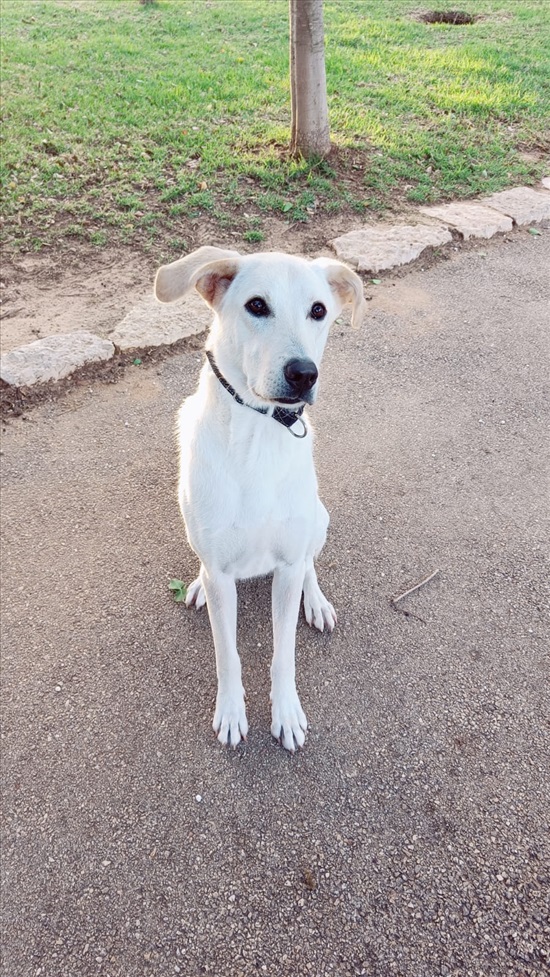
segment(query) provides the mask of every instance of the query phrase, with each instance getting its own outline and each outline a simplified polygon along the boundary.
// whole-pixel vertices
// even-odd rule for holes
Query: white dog
[[[365,309],[360,278],[338,261],[322,258],[311,261],[278,253],[245,255],[208,246],[159,269],[154,292],[162,303],[177,300],[194,286],[215,313],[207,344],[207,360],[201,372],[198,392],[186,400],[179,413],[180,472],[179,499],[190,545],[201,561],[200,575],[188,588],[187,605],[208,606],[216,653],[218,688],[213,727],[221,742],[236,746],[248,731],[240,661],[236,645],[236,581],[273,573],[272,600],[274,651],[271,669],[272,733],[289,752],[304,744],[307,723],[295,685],[295,635],[302,591],[306,621],[321,630],[335,626],[336,613],[319,588],[313,561],[324,545],[329,517],[318,497],[310,424],[302,411],[316,399],[318,372],[330,326],[345,304],[353,305],[353,322],[359,322]]]

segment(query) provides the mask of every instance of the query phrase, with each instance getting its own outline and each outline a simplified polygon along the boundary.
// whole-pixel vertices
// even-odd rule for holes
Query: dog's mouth
[[[295,405],[300,404],[304,402],[300,397],[291,398],[287,398],[279,397],[271,402],[278,404],[291,405]]]
[[[266,404],[277,406],[299,407],[298,406],[309,402],[308,395],[304,397],[267,397],[260,394],[253,388],[251,388],[253,395]]]

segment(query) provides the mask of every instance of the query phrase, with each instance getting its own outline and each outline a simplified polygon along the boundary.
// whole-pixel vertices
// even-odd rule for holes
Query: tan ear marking
[[[366,304],[363,291],[363,284],[359,276],[346,265],[341,262],[323,258],[315,260],[323,267],[329,285],[338,297],[342,305],[352,305],[352,327],[357,328],[361,323],[366,311]]]
[[[215,308],[219,303],[236,275],[238,270],[237,262],[221,261],[208,264],[205,269],[200,271],[199,275],[196,279],[195,286],[197,290],[208,304]]]
[[[162,266],[157,272],[154,288],[155,295],[159,301],[167,303],[172,302],[182,297],[192,288],[205,267],[215,262],[232,261],[235,270],[240,256],[236,251],[205,246],[169,264]],[[233,277],[237,271],[233,270]]]

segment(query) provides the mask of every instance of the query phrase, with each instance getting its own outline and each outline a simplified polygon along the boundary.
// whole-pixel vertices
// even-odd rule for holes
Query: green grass
[[[326,53],[331,133],[336,150],[327,162],[296,160],[289,158],[288,0],[160,0],[143,6],[138,0],[1,0],[3,133],[0,173],[3,191],[3,238],[11,248],[35,248],[73,238],[98,245],[130,241],[137,246],[188,239],[196,222],[206,220],[237,231],[249,242],[259,241],[265,216],[275,215],[292,221],[313,222],[338,212],[377,216],[390,206],[476,195],[519,183],[532,183],[550,163],[550,4],[544,0],[325,0]],[[454,8],[478,14],[476,24],[462,27],[422,24],[416,16],[420,10]]]

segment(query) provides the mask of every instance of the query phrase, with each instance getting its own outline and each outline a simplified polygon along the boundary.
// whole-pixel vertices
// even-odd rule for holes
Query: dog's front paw
[[[213,723],[213,728],[220,743],[226,745],[237,746],[239,742],[247,737],[248,729],[244,699],[244,690],[234,694],[218,692]]]
[[[337,617],[333,606],[326,598],[315,580],[305,582],[303,596],[305,617],[308,625],[314,626],[323,633],[326,624],[329,631],[333,630],[337,622]]]
[[[300,748],[304,745],[307,728],[307,720],[300,703],[298,695],[295,689],[290,692],[272,695],[272,717],[271,734],[276,739],[290,752],[294,753],[296,748]]]
[[[188,586],[185,601],[186,606],[189,607],[193,606],[198,610],[204,606],[206,602],[206,596],[200,578],[197,578]]]

